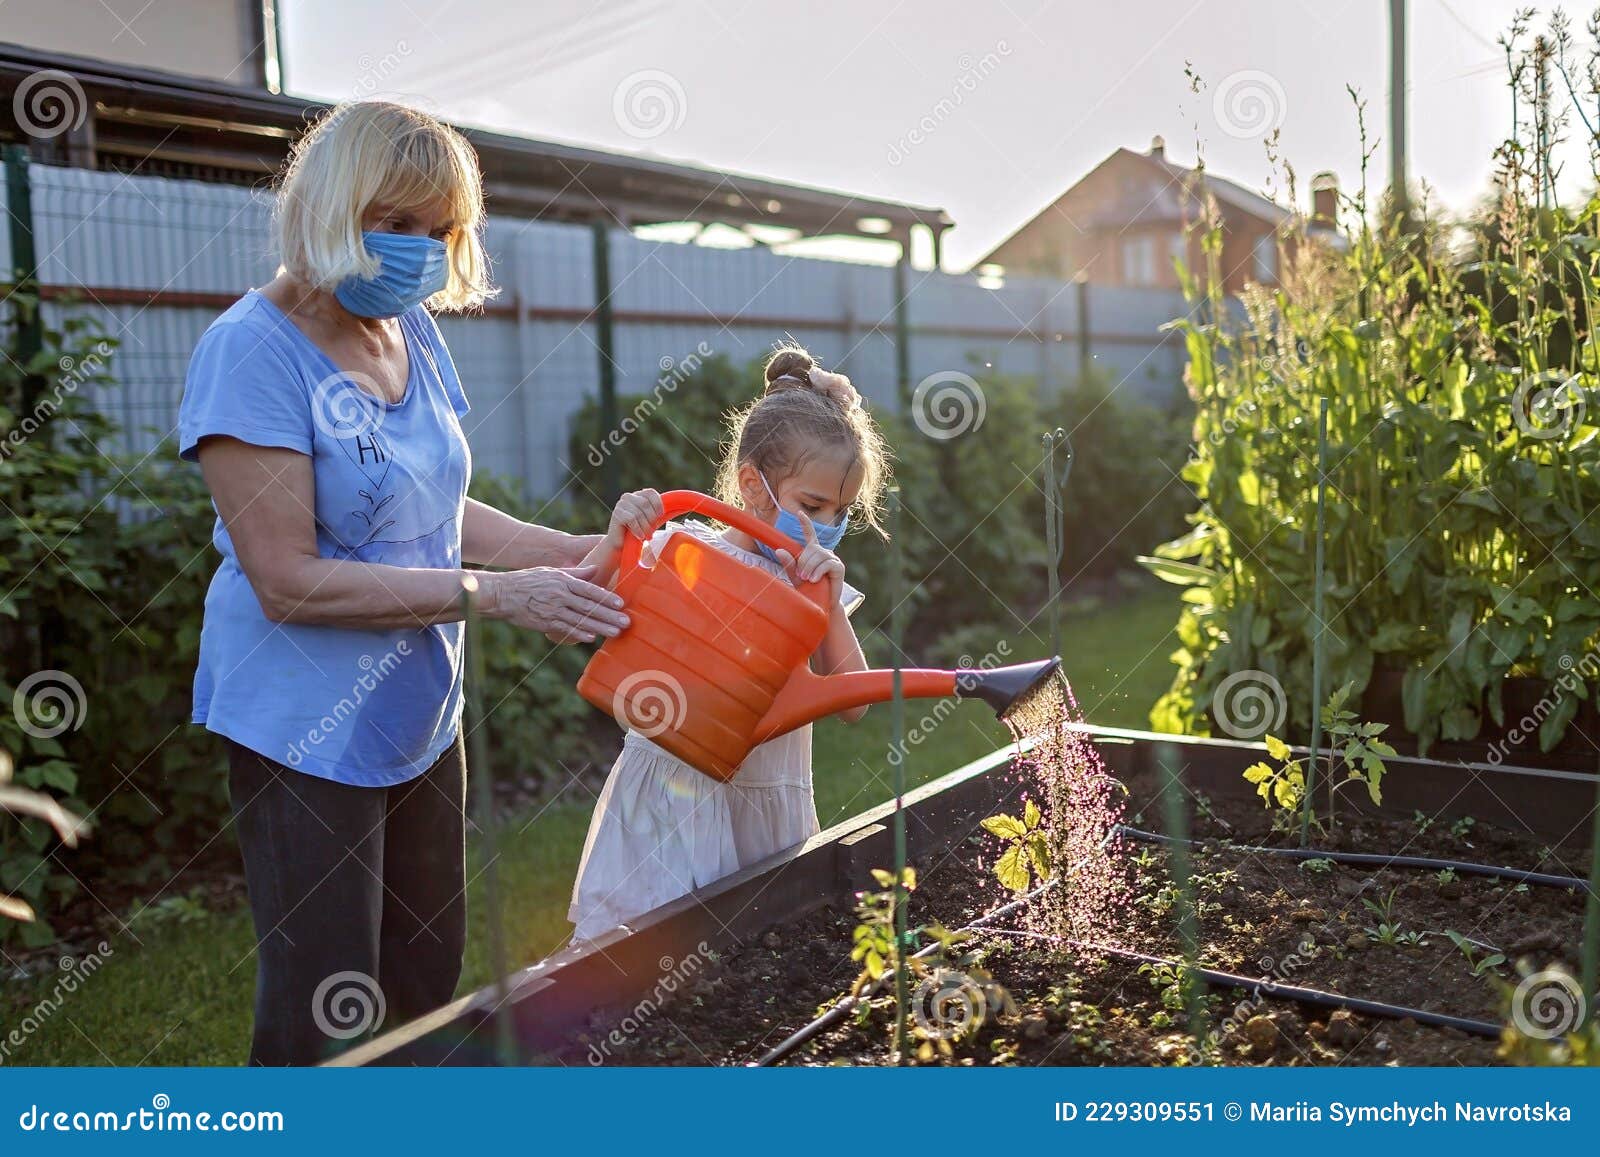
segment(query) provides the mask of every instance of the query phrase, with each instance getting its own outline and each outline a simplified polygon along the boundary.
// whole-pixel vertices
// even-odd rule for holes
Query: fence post
[[[45,377],[27,369],[43,348],[42,301],[24,302],[17,290],[27,288],[37,291],[39,287],[29,167],[29,153],[26,144],[9,144],[0,153],[4,163],[9,218],[11,302],[16,329],[14,355],[16,363],[24,369],[19,385],[18,422],[34,414],[44,394]],[[45,607],[42,614],[31,623],[25,618],[10,623],[0,637],[8,652],[19,654],[25,650],[34,671],[50,668],[47,640],[59,634],[59,614],[53,607]],[[24,475],[17,476],[14,493],[9,496],[25,519],[32,508],[29,479]],[[34,436],[48,446],[53,432],[49,423],[43,423]]]
[[[901,243],[901,251],[894,272],[896,365],[898,397],[901,413],[909,413],[912,395],[910,360],[909,279],[909,231]]]
[[[609,433],[616,427],[616,379],[614,355],[614,321],[611,297],[609,227],[605,220],[592,222],[594,275],[596,304],[594,314],[597,329],[596,342],[599,353],[599,430],[597,444],[604,446]],[[607,454],[602,469],[603,498],[607,506],[613,505],[621,495],[615,457]]]
[[[1079,362],[1079,385],[1085,384],[1089,379],[1092,368],[1092,348],[1090,326],[1089,281],[1087,275],[1081,272],[1074,277],[1078,328]]]
[[[4,147],[3,158],[5,164],[11,258],[10,280],[14,290],[28,286],[38,289],[39,272],[37,265],[28,150],[25,145],[13,144]],[[17,364],[25,368],[43,348],[40,303],[36,300],[31,308],[13,306],[18,309],[15,355]],[[22,380],[19,413],[26,415],[32,413],[42,393],[44,384],[42,376],[35,373],[25,373]]]
[[[533,461],[536,426],[536,397],[531,381],[534,366],[538,364],[530,308],[530,278],[533,266],[528,259],[529,244],[524,233],[519,231],[511,241],[511,258],[515,290],[512,303],[515,313],[518,360],[514,388],[517,392],[518,415],[521,428],[521,457],[522,499],[532,504],[540,495],[536,495],[533,480]],[[576,475],[578,465],[574,463],[568,468]]]
[[[836,370],[850,376],[852,364],[856,361],[855,353],[860,337],[856,314],[855,293],[850,267],[842,263],[838,272],[841,292],[842,315],[841,319],[843,354]]]

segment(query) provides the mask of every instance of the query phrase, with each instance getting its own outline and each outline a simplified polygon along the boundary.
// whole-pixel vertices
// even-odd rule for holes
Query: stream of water
[[[1053,874],[1060,882],[1028,910],[1038,931],[1077,939],[1117,942],[1124,922],[1122,912],[1130,900],[1123,846],[1116,829],[1123,819],[1125,790],[1107,770],[1090,737],[1073,725],[1083,724],[1083,715],[1064,675],[1046,681],[1015,704],[1003,719],[1018,743],[1034,739],[1033,748],[1018,754],[1013,765],[1028,795],[1041,807]]]

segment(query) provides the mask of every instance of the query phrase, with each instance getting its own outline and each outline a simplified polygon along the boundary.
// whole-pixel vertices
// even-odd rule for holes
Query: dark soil
[[[1214,969],[1502,1024],[1518,960],[1577,969],[1583,917],[1582,894],[1464,875],[1450,881],[1421,870],[1306,869],[1291,860],[1242,853],[1227,843],[1290,844],[1290,836],[1270,832],[1270,816],[1252,797],[1212,802],[1201,797],[1190,823],[1199,846],[1191,866],[1201,914],[1199,962]],[[986,1011],[980,1029],[925,1059],[958,1064],[1160,1065],[1194,1062],[1179,987],[1125,959],[1028,935],[1029,923],[1021,914],[1000,924],[1012,932],[983,932],[957,950],[972,953],[963,969],[986,969],[1012,1002]],[[743,1065],[752,1063],[847,992],[859,969],[848,957],[856,915],[840,905],[823,909],[727,950],[658,1009],[627,1018],[599,1017],[552,1061],[566,1064]],[[1249,992],[1212,990],[1206,999],[1213,1040],[1206,1062],[1233,1065],[1480,1065],[1500,1063],[1498,1042],[1459,1031],[1270,999],[1240,1008]],[[1587,854],[1478,824],[1409,822],[1353,816],[1315,843],[1327,848],[1430,856],[1583,877],[1589,871]],[[1005,901],[991,872],[998,842],[979,832],[938,865],[922,865],[910,920],[959,927]],[[1131,897],[1118,936],[1121,948],[1170,958],[1181,952],[1164,889],[1169,881],[1165,848],[1130,841],[1125,850]],[[889,1059],[893,998],[881,997],[790,1054],[788,1064],[883,1064]],[[1494,947],[1508,962],[1478,977],[1447,929]],[[1130,783],[1129,824],[1158,829],[1150,783]],[[1383,923],[1392,925],[1395,943],[1383,943]],[[1389,907],[1387,921],[1363,902]]]

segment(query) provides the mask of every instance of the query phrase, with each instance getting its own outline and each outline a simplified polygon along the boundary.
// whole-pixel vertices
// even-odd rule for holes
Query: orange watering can
[[[728,782],[753,747],[829,714],[893,698],[893,670],[870,670],[819,676],[808,663],[826,633],[830,602],[829,582],[821,579],[796,587],[680,531],[669,536],[653,568],[640,566],[641,538],[626,532],[615,586],[631,619],[628,628],[600,645],[577,684],[580,693],[590,702],[714,779]],[[905,698],[978,697],[1001,713],[1058,669],[1059,657],[1040,662],[988,669],[901,669],[902,693]],[[797,557],[803,546],[752,515],[692,490],[663,493],[663,522],[679,514],[701,513]]]

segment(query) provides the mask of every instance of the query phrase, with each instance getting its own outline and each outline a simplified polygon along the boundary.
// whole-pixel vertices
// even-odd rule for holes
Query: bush
[[[46,944],[55,936],[48,915],[85,880],[162,885],[199,855],[230,856],[231,838],[216,839],[229,814],[225,753],[220,739],[188,723],[205,594],[219,559],[210,544],[215,513],[198,469],[157,454],[138,464],[101,451],[115,440],[116,425],[85,398],[87,387],[108,385],[116,344],[83,318],[44,331],[44,350],[24,368],[33,376],[25,405],[23,377],[10,358],[0,362],[0,493],[8,512],[0,524],[0,759],[12,757],[18,786],[49,791],[68,808],[93,820],[93,837],[62,864],[55,835],[42,819],[0,814],[0,893],[14,893],[40,913],[30,925],[0,921],[0,941]],[[573,690],[588,653],[500,623],[483,624],[489,742],[500,771],[517,765],[558,786],[616,747],[616,727]],[[504,484],[480,477],[472,493],[513,512],[529,513]],[[560,504],[541,510],[540,522],[570,527],[572,512]],[[32,303],[18,294],[11,322],[18,325]],[[20,723],[13,705],[21,704],[31,726]]]
[[[13,432],[0,459],[0,493],[13,514],[1,528],[0,693],[8,698],[30,678],[30,700],[47,710],[49,687],[64,689],[75,725],[49,737],[26,733],[11,711],[0,712],[0,748],[14,756],[18,785],[46,790],[94,823],[95,835],[65,868],[52,832],[40,820],[0,815],[0,892],[14,892],[46,917],[31,925],[0,924],[0,937],[48,942],[50,910],[76,889],[75,879],[161,885],[200,855],[231,856],[231,838],[218,839],[228,813],[225,751],[217,737],[188,723],[205,594],[218,561],[210,544],[214,513],[198,469],[159,454],[137,463],[102,452],[118,431],[89,401],[84,387],[110,385],[115,344],[85,319],[44,332],[44,351],[29,363],[31,397],[51,398],[47,414],[23,406],[23,376],[9,360],[0,366],[0,427]],[[983,382],[988,416],[981,427],[950,441],[934,441],[899,416],[885,418],[905,500],[900,527],[907,579],[904,589],[911,654],[951,662],[966,652],[976,661],[1005,637],[1020,654],[1022,633],[1044,595],[1038,436],[1047,427],[1083,422],[1070,487],[1068,575],[1114,566],[1143,547],[1118,528],[1171,478],[1146,449],[1159,422],[1090,393],[1072,392],[1042,408],[1030,383],[996,378]],[[537,634],[489,622],[482,625],[488,741],[500,772],[517,769],[555,787],[611,757],[619,738],[614,724],[575,693],[589,649],[554,646]],[[711,488],[724,434],[723,418],[759,388],[760,372],[709,357],[681,384],[658,394],[614,456],[622,485]],[[876,664],[892,660],[883,626],[891,610],[888,548],[872,534],[857,534],[846,543],[853,579],[871,595],[857,624]],[[581,465],[573,500],[540,505],[537,521],[564,529],[596,531],[609,517],[600,495],[604,456],[574,432],[574,461]],[[526,519],[535,513],[500,480],[477,478],[473,495]],[[1130,524],[1140,536],[1165,508],[1161,496]],[[598,414],[591,404],[574,431],[594,430]],[[17,324],[31,303],[19,293],[10,322]],[[646,399],[625,399],[620,411],[631,416]],[[671,415],[649,416],[664,401]]]
[[[1035,620],[1046,591],[1041,478],[1041,433],[1058,426],[1071,430],[1076,454],[1066,491],[1068,543],[1061,570],[1068,579],[1111,575],[1179,527],[1191,501],[1176,475],[1187,455],[1183,426],[1175,416],[1119,400],[1100,382],[1074,386],[1042,402],[1033,381],[988,374],[977,383],[983,394],[983,421],[945,441],[931,436],[906,415],[876,414],[895,455],[902,507],[898,522],[905,578],[902,587],[908,649],[918,661],[932,661],[933,644],[949,632],[971,627],[991,638],[973,659],[992,648],[996,637],[1040,631]],[[726,439],[725,413],[755,397],[763,384],[758,364],[739,368],[717,355],[671,389],[670,415],[651,416],[664,399],[661,385],[652,394],[618,397],[627,430],[610,442],[595,437],[600,418],[593,400],[575,417],[570,460],[581,464],[572,491],[590,526],[607,518],[597,446],[610,446],[621,488],[711,489]],[[892,607],[889,546],[865,528],[851,531],[841,549],[853,582],[870,596],[855,620],[859,635],[887,632]],[[887,639],[873,640],[874,661],[887,656]]]

